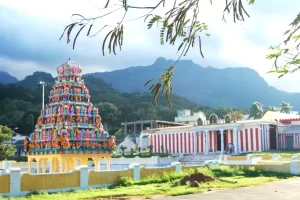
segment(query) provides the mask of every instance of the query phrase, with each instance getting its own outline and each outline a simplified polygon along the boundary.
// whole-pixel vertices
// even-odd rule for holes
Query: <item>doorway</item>
[[[271,125],[269,126],[270,142],[270,149],[272,150],[276,150],[277,148],[277,126],[275,125]]]
[[[293,148],[293,136],[286,136],[286,146],[287,150],[292,150]]]
[[[219,131],[217,131],[217,151],[221,151],[221,132]],[[226,150],[226,140],[227,136],[226,138],[227,131],[224,131],[223,136],[224,149],[224,153]]]

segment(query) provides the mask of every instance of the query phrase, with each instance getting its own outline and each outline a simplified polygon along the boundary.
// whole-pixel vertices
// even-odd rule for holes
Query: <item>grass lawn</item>
[[[119,184],[110,188],[100,189],[92,189],[84,191],[76,191],[61,193],[54,193],[52,194],[44,193],[33,195],[34,194],[21,198],[9,198],[12,199],[16,199],[49,200],[56,200],[60,199],[64,200],[69,199],[88,199],[92,200],[96,199],[128,196],[142,196],[148,198],[155,195],[164,195],[168,196],[198,193],[210,190],[215,190],[229,188],[233,188],[249,186],[280,180],[291,178],[295,177],[287,174],[268,172],[263,172],[255,170],[254,168],[244,169],[236,167],[222,166],[210,167],[212,168],[204,167],[190,170],[177,174],[173,173],[164,175],[159,177],[154,175],[150,177],[148,177],[136,182],[129,178],[122,177]],[[186,175],[194,173],[201,173],[221,179],[220,181],[213,181],[204,183],[200,183],[200,187],[191,187],[187,185],[181,185],[177,183]]]
[[[272,154],[276,154],[282,156],[291,156],[296,155],[300,156],[300,150],[289,150],[291,151],[285,150],[272,150],[274,151],[262,152],[255,152],[243,153],[240,155],[254,154],[252,155],[263,156],[271,156]]]

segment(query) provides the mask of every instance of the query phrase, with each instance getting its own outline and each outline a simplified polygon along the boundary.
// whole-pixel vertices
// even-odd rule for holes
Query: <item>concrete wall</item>
[[[61,192],[73,190],[84,190],[90,188],[96,188],[107,187],[118,183],[120,177],[130,177],[135,180],[139,180],[148,176],[152,176],[153,174],[162,175],[169,172],[174,172],[179,173],[181,170],[181,164],[178,162],[173,162],[170,167],[160,168],[141,168],[141,165],[136,163],[131,165],[129,169],[117,171],[103,171],[97,172],[93,170],[89,170],[87,166],[81,166],[77,169],[68,173],[37,174],[21,173],[21,168],[11,168],[8,172],[8,174],[0,174],[0,196],[24,196],[31,192],[35,191],[39,192],[43,191],[52,192]]]

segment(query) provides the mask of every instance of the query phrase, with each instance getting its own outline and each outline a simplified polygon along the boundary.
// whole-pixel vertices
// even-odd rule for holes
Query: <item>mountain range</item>
[[[244,109],[249,107],[255,101],[261,102],[265,106],[278,106],[282,101],[286,101],[293,105],[295,110],[300,110],[300,93],[290,93],[278,90],[273,87],[268,85],[266,81],[253,69],[240,67],[219,69],[211,67],[203,67],[190,60],[180,60],[177,64],[174,70],[174,75],[172,81],[174,94],[184,97],[201,105],[210,107],[225,106]],[[92,76],[103,80],[117,90],[121,92],[129,93],[134,92],[149,92],[148,88],[143,86],[146,81],[153,78],[158,78],[163,71],[168,67],[174,64],[174,61],[159,57],[152,65],[131,67],[119,70],[108,72],[98,72],[84,75],[87,76]],[[25,87],[36,87],[36,82],[42,80],[51,82],[55,79],[50,74],[43,72],[36,72],[32,75],[28,75],[24,80],[19,81],[7,73],[0,73],[0,83],[13,83]]]

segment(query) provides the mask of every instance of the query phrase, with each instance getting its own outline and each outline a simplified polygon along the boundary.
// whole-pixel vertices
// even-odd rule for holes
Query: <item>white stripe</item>
[[[177,146],[177,134],[179,133],[174,133],[174,153],[178,153]]]
[[[252,151],[251,146],[251,138],[250,129],[252,128],[248,128],[247,133],[247,138],[248,142],[247,140],[248,146],[248,151],[251,152]]]
[[[243,134],[242,132],[243,138],[243,152],[246,152],[246,136],[245,129],[243,129]]]
[[[214,131],[211,131],[212,145],[212,149],[214,153],[215,150],[215,148],[214,145],[215,147],[214,142]]]
[[[242,140],[241,132],[243,131],[239,130],[237,131],[238,137],[238,148],[240,152],[243,152],[243,149],[241,149],[241,138]]]
[[[167,144],[166,151],[167,149],[169,153],[170,152],[169,143],[169,135],[171,134],[166,134],[167,139],[165,140],[167,140],[166,143]]]
[[[259,152],[263,151],[262,150],[262,146],[261,143],[262,145],[261,136],[261,127],[259,127],[258,132],[258,138]]]

